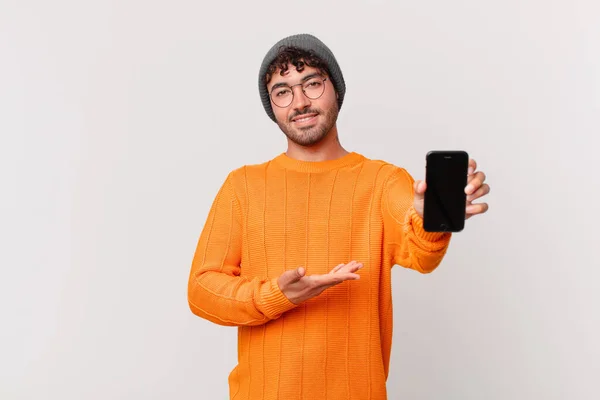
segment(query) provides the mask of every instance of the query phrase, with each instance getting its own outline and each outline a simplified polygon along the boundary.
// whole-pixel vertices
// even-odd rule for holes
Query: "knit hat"
[[[264,109],[270,118],[275,122],[276,119],[271,106],[269,94],[264,79],[270,65],[276,58],[283,47],[292,46],[307,51],[311,51],[317,56],[323,60],[329,70],[331,80],[338,95],[338,105],[340,109],[342,105],[346,89],[342,72],[332,52],[324,43],[314,36],[309,34],[296,34],[282,39],[271,47],[264,58],[259,71],[259,92]]]

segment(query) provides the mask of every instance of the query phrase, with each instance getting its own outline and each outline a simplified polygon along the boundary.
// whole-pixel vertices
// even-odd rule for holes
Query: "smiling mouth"
[[[303,123],[308,122],[312,120],[317,117],[318,114],[306,114],[308,115],[303,115],[296,117],[292,119],[292,122],[297,123]]]

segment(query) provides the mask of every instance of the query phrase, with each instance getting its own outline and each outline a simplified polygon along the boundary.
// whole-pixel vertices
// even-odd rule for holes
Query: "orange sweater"
[[[440,264],[450,242],[451,233],[428,233],[423,230],[421,218],[412,210],[414,180],[405,170],[382,161],[371,160],[358,153],[351,153],[339,159],[321,162],[307,162],[291,159],[283,153],[265,164],[242,167],[230,173],[216,196],[199,239],[190,274],[188,288],[189,305],[193,313],[217,324],[238,327],[238,363],[229,376],[230,399],[241,400],[346,400],[387,400],[386,388],[392,337],[392,311],[391,268],[396,264],[425,273],[431,272]],[[335,266],[353,260],[363,263],[360,280],[347,281],[326,290],[320,295],[300,305],[292,304],[279,289],[276,278],[286,270],[304,266],[307,274],[326,274]]]

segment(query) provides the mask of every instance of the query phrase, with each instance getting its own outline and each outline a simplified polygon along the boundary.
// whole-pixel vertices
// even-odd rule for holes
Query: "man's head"
[[[308,146],[317,143],[324,138],[334,126],[345,95],[345,83],[340,69],[331,51],[318,39],[310,35],[303,34],[291,36],[283,39],[273,46],[264,59],[259,72],[259,91],[264,108],[271,119],[276,122],[289,139],[298,144]]]

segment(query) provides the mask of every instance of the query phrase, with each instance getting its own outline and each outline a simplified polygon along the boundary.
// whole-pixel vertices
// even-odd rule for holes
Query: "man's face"
[[[271,97],[271,104],[278,126],[291,141],[299,145],[307,147],[319,143],[331,130],[334,126],[339,112],[335,90],[329,77],[322,75],[316,68],[305,66],[302,72],[298,72],[293,65],[288,65],[288,69],[282,77],[277,69],[267,86],[267,90],[271,93],[274,88],[277,92],[287,88],[281,85],[286,85],[291,88],[294,96],[290,105],[282,108],[276,105]],[[311,78],[327,79],[324,83],[324,93],[317,99],[309,99],[301,89],[310,83]]]

